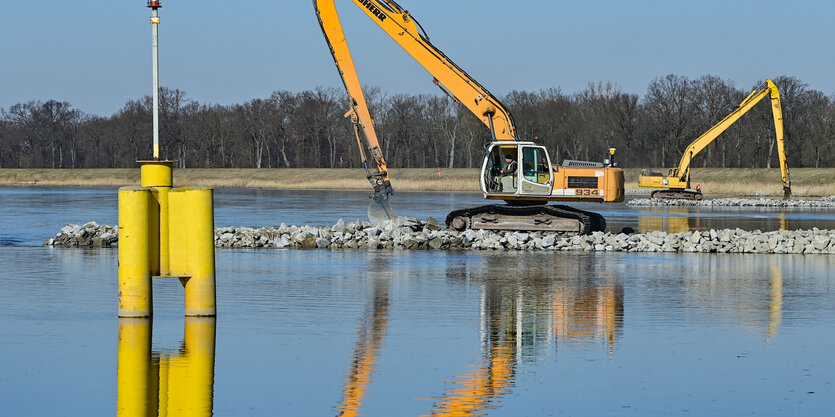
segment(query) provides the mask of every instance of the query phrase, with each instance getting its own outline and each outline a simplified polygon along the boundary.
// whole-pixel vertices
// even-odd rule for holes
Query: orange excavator
[[[582,234],[605,230],[605,219],[598,214],[563,205],[548,205],[552,201],[618,202],[624,200],[624,179],[622,169],[616,167],[613,147],[602,162],[577,161],[567,160],[555,165],[545,147],[530,141],[520,140],[511,114],[498,99],[431,43],[417,20],[393,0],[350,0],[433,76],[433,83],[454,100],[460,102],[488,127],[492,140],[488,147],[481,167],[480,188],[487,200],[502,200],[507,204],[494,204],[455,210],[446,216],[446,226],[457,230],[476,229],[547,231],[569,234]],[[317,17],[350,100],[350,109],[345,115],[351,119],[367,176],[373,187],[369,217],[374,223],[395,217],[389,199],[393,191],[388,170],[339,17],[333,0],[313,0]]]

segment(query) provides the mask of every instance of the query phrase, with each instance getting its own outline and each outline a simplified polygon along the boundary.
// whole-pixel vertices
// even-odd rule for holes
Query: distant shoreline
[[[370,190],[370,186],[362,169],[329,168],[242,168],[187,168],[174,170],[174,184],[225,188],[304,189]],[[91,169],[28,169],[0,168],[0,187],[54,186],[61,187],[116,187],[138,185],[140,173],[138,168]],[[706,196],[770,197],[783,196],[779,169],[750,168],[703,168],[691,170],[691,185],[700,184]],[[394,189],[400,191],[452,192],[479,192],[478,169],[470,168],[442,168],[439,173],[436,168],[390,169],[390,176]],[[791,171],[793,194],[798,197],[817,197],[835,195],[835,168],[798,168]],[[637,180],[642,169],[628,168],[625,173],[627,195],[642,195],[652,190],[637,187]]]

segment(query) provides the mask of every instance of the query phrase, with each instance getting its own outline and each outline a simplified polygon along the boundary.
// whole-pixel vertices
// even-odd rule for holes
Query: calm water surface
[[[82,224],[92,220],[102,224],[117,224],[117,189],[102,188],[0,187],[0,245],[18,245],[38,246],[68,223]],[[617,232],[626,226],[641,232],[663,230],[671,232],[731,228],[751,230],[809,229],[813,227],[835,229],[835,209],[700,207],[630,207],[625,204],[575,203],[576,207],[601,213],[608,221],[608,231]],[[215,193],[215,226],[266,226],[284,223],[291,225],[333,225],[340,217],[346,221],[367,220],[368,193],[363,191],[302,191],[243,189],[217,189]],[[392,205],[398,215],[426,219],[429,215],[443,221],[447,213],[458,208],[486,204],[480,193],[411,193],[401,192],[392,197]]]
[[[153,415],[288,416],[357,415],[373,416],[466,415],[515,416],[688,415],[711,416],[827,416],[835,413],[835,362],[830,358],[835,344],[835,277],[830,256],[766,255],[513,253],[421,251],[217,250],[218,319],[184,320],[181,285],[175,280],[154,280],[154,321],[116,319],[116,249],[56,249],[37,246],[65,223],[116,223],[114,189],[0,189],[0,224],[4,241],[0,256],[0,411],[13,416],[147,414]],[[364,193],[216,190],[216,225],[332,224],[336,218],[363,219],[366,202]],[[771,230],[800,222],[833,229],[831,211],[650,212],[591,204],[620,227],[653,224],[672,229],[669,219],[685,218],[689,228],[703,227],[703,222],[725,222]],[[441,217],[451,208],[481,203],[479,195],[400,193],[404,207],[395,206],[400,215]]]

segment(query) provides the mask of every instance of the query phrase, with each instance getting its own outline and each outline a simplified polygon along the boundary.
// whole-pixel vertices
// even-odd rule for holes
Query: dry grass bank
[[[364,170],[360,169],[191,169],[174,169],[174,185],[208,186],[219,188],[322,189],[350,189],[365,190],[371,187],[366,179]],[[0,186],[68,186],[115,187],[139,184],[140,172],[138,168],[133,169],[0,169]],[[395,188],[400,191],[478,191],[478,169],[444,169],[440,174],[433,169],[392,169],[390,174]]]
[[[201,169],[174,169],[174,185],[195,185],[222,188],[323,189],[349,189],[366,190],[370,188],[362,169]],[[0,169],[0,186],[88,186],[115,187],[139,184],[139,168],[129,169]],[[779,169],[724,169],[709,168],[692,170],[692,185],[701,184],[706,196],[782,196],[782,191]],[[431,191],[478,192],[478,169],[443,169],[440,174],[432,169],[391,169],[392,184],[398,191]],[[835,168],[814,169],[810,168],[800,168],[791,170],[794,195],[809,197],[835,195]],[[638,189],[637,182],[641,169],[631,168],[625,170],[627,191]]]

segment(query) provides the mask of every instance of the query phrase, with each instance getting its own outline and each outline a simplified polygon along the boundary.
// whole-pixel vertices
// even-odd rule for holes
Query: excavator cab
[[[495,195],[549,197],[553,188],[553,168],[547,150],[543,147],[530,142],[495,142],[488,147],[482,167],[481,184],[482,191],[487,195]]]

